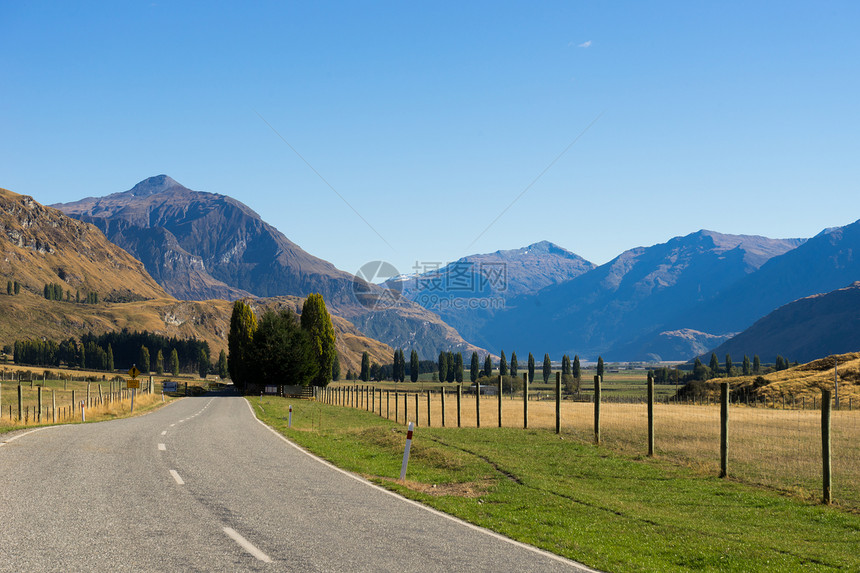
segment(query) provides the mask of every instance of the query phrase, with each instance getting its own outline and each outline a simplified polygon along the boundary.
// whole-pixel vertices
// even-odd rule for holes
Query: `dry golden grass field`
[[[822,474],[821,435],[821,410],[782,409],[779,400],[776,407],[731,406],[729,417],[729,478],[775,489],[810,500],[820,498]],[[708,405],[655,403],[655,455],[718,476],[720,457],[720,406],[713,401]],[[855,399],[850,411],[846,406],[832,412],[833,499],[835,503],[860,512],[860,409]],[[603,402],[601,406],[601,445],[635,456],[647,454],[647,404]],[[428,425],[428,394],[381,392],[371,396],[371,406],[379,415],[404,423],[417,420],[418,428]],[[561,404],[561,438],[592,442],[594,438],[594,403],[563,400]],[[554,398],[545,394],[549,399],[528,401],[528,428],[556,429],[556,404]],[[524,414],[522,396],[502,398],[502,426],[523,428]],[[480,427],[489,428],[499,426],[498,396],[482,396],[480,402]],[[475,427],[477,423],[477,402],[475,394],[462,394],[460,422],[463,427]],[[429,397],[429,425],[442,427],[442,395],[436,391]],[[457,427],[456,392],[445,393],[445,427]],[[356,407],[367,409],[366,398],[358,394]]]

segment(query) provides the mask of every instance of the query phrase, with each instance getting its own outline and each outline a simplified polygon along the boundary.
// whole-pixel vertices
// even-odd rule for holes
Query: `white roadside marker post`
[[[82,418],[82,422],[85,422],[85,405],[84,401],[81,401],[80,404],[81,414]]]
[[[288,427],[291,428],[292,412],[292,405],[289,405],[289,412]]]
[[[414,426],[413,422],[410,422],[408,426],[407,438],[405,448],[402,464],[400,476],[400,481],[404,481],[407,469],[408,461],[410,453]]]

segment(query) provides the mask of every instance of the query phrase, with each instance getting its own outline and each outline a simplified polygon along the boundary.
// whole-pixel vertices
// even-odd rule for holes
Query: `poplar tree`
[[[501,352],[499,367],[499,374],[502,376],[507,376],[508,372],[508,366],[505,354],[503,350]]]
[[[597,375],[602,379],[603,377],[605,368],[604,367],[604,362],[601,355],[598,357],[597,368]]]
[[[452,382],[456,379],[455,366],[455,359],[454,355],[452,351],[448,351],[446,359],[447,367],[447,371],[446,382]]]
[[[169,361],[169,365],[171,372],[174,376],[179,376],[179,359],[177,349],[172,349]]]
[[[108,344],[107,353],[107,369],[109,372],[113,372],[115,368],[114,365],[114,357],[112,348],[111,344]]]
[[[719,362],[717,358],[715,353],[712,352],[710,360],[709,367],[711,370],[712,376],[716,377],[719,374],[720,370]]]
[[[761,367],[760,359],[758,355],[756,354],[753,359],[753,368],[752,370],[754,374],[756,374],[760,373]]]
[[[201,379],[205,379],[208,375],[210,369],[209,356],[203,348],[200,348],[198,355],[198,374]]]
[[[534,381],[535,364],[534,355],[530,352],[528,356],[528,360],[527,364],[528,370],[528,379],[530,383]]]
[[[447,380],[447,374],[448,370],[447,361],[447,355],[445,351],[440,351],[438,362],[438,373],[439,381],[443,382]]]
[[[362,355],[360,376],[359,376],[362,381],[366,382],[370,380],[370,366],[371,366],[368,352],[364,351]]]
[[[138,362],[137,366],[141,373],[147,374],[150,370],[150,356],[149,349],[144,345],[142,345],[139,354]]]
[[[218,367],[218,371],[219,377],[223,380],[227,378],[229,374],[227,358],[226,352],[222,349],[219,354]],[[157,357],[161,359],[161,372],[163,375],[163,355],[160,349]],[[157,358],[157,368],[159,363]]]
[[[461,352],[457,352],[454,356],[454,380],[458,383],[462,383],[464,375],[464,370],[463,357]]]
[[[749,357],[745,354],[744,357],[742,365],[742,371],[744,376],[749,376],[751,373],[751,366]]]
[[[331,379],[334,381],[340,381],[341,371],[340,362],[338,353],[336,352],[333,359],[332,366]]]
[[[580,361],[578,355],[575,355],[572,365],[571,370],[572,376],[578,380],[581,379],[581,368]]]
[[[562,371],[561,373],[563,377],[570,376],[571,374],[571,364],[569,356],[566,353],[562,358],[561,367]]]
[[[725,368],[727,377],[733,376],[732,375],[733,363],[730,354],[726,354],[725,363]]]
[[[484,363],[484,367],[483,371],[484,375],[488,377],[492,375],[492,360],[490,355],[488,354],[485,359]]]
[[[545,354],[543,362],[543,367],[542,371],[544,383],[548,383],[549,379],[551,375],[551,361],[549,355]]]
[[[516,352],[512,352],[511,356],[510,367],[510,374],[513,378],[518,376],[518,364],[517,359]]]
[[[308,296],[303,305],[300,320],[301,328],[309,334],[313,353],[318,366],[317,374],[312,380],[312,384],[316,386],[325,386],[329,384],[332,370],[332,364],[336,351],[336,335],[322,295],[317,293],[313,293]]]
[[[472,383],[475,383],[479,376],[479,359],[476,351],[472,353],[470,368],[470,378]]]
[[[230,330],[228,336],[228,369],[231,380],[239,391],[244,391],[249,382],[250,367],[249,358],[253,343],[253,335],[257,328],[257,319],[250,306],[242,301],[235,301],[231,317]],[[172,371],[171,365],[167,366]]]
[[[419,375],[419,357],[417,351],[414,349],[412,349],[410,357],[410,380],[417,383]]]
[[[159,376],[164,374],[164,361],[163,350],[159,349],[156,356],[156,372]],[[222,349],[221,354],[224,355],[225,365],[226,369],[226,355]],[[222,378],[226,378],[226,375],[222,377]]]

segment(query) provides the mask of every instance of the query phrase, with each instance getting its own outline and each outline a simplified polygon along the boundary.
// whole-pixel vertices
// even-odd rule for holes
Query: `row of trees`
[[[20,292],[21,284],[17,281],[7,280],[7,295],[18,295]]]
[[[305,301],[299,318],[290,308],[279,311],[267,310],[258,321],[256,315],[248,304],[242,301],[235,301],[228,338],[228,368],[231,379],[240,391],[247,391],[263,385],[327,385],[332,378],[336,355],[336,335],[321,294],[311,294]]]
[[[80,341],[70,338],[60,342],[49,340],[20,340],[14,342],[13,359],[16,364],[58,367],[62,365],[105,371],[126,370],[135,365],[143,374],[153,371],[162,375],[166,370],[176,375],[182,372],[197,372],[204,378],[211,370],[208,342],[192,339],[169,338],[146,332],[131,332],[125,329],[121,332],[96,335],[91,333],[81,336]],[[154,351],[155,357],[151,359]]]
[[[57,283],[46,283],[43,288],[43,295],[45,299],[55,301],[62,301],[64,297],[67,302],[71,302],[72,298],[72,294],[70,290],[65,290],[61,284]],[[88,304],[97,304],[100,300],[97,292],[88,292],[83,301]],[[77,290],[74,299],[76,303],[82,303],[80,291]]]

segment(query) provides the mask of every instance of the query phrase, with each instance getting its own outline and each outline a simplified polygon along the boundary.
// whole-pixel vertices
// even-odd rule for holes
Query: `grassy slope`
[[[261,408],[257,398],[250,402],[262,419],[301,445],[340,466],[363,475],[406,496],[504,534],[601,569],[615,571],[806,571],[859,570],[860,559],[855,548],[860,544],[860,516],[810,504],[745,485],[708,476],[663,461],[624,456],[546,431],[507,429],[417,429],[406,486],[397,482],[405,437],[405,428],[366,412],[310,402],[293,401],[293,429],[286,429],[286,400],[268,397]]]

